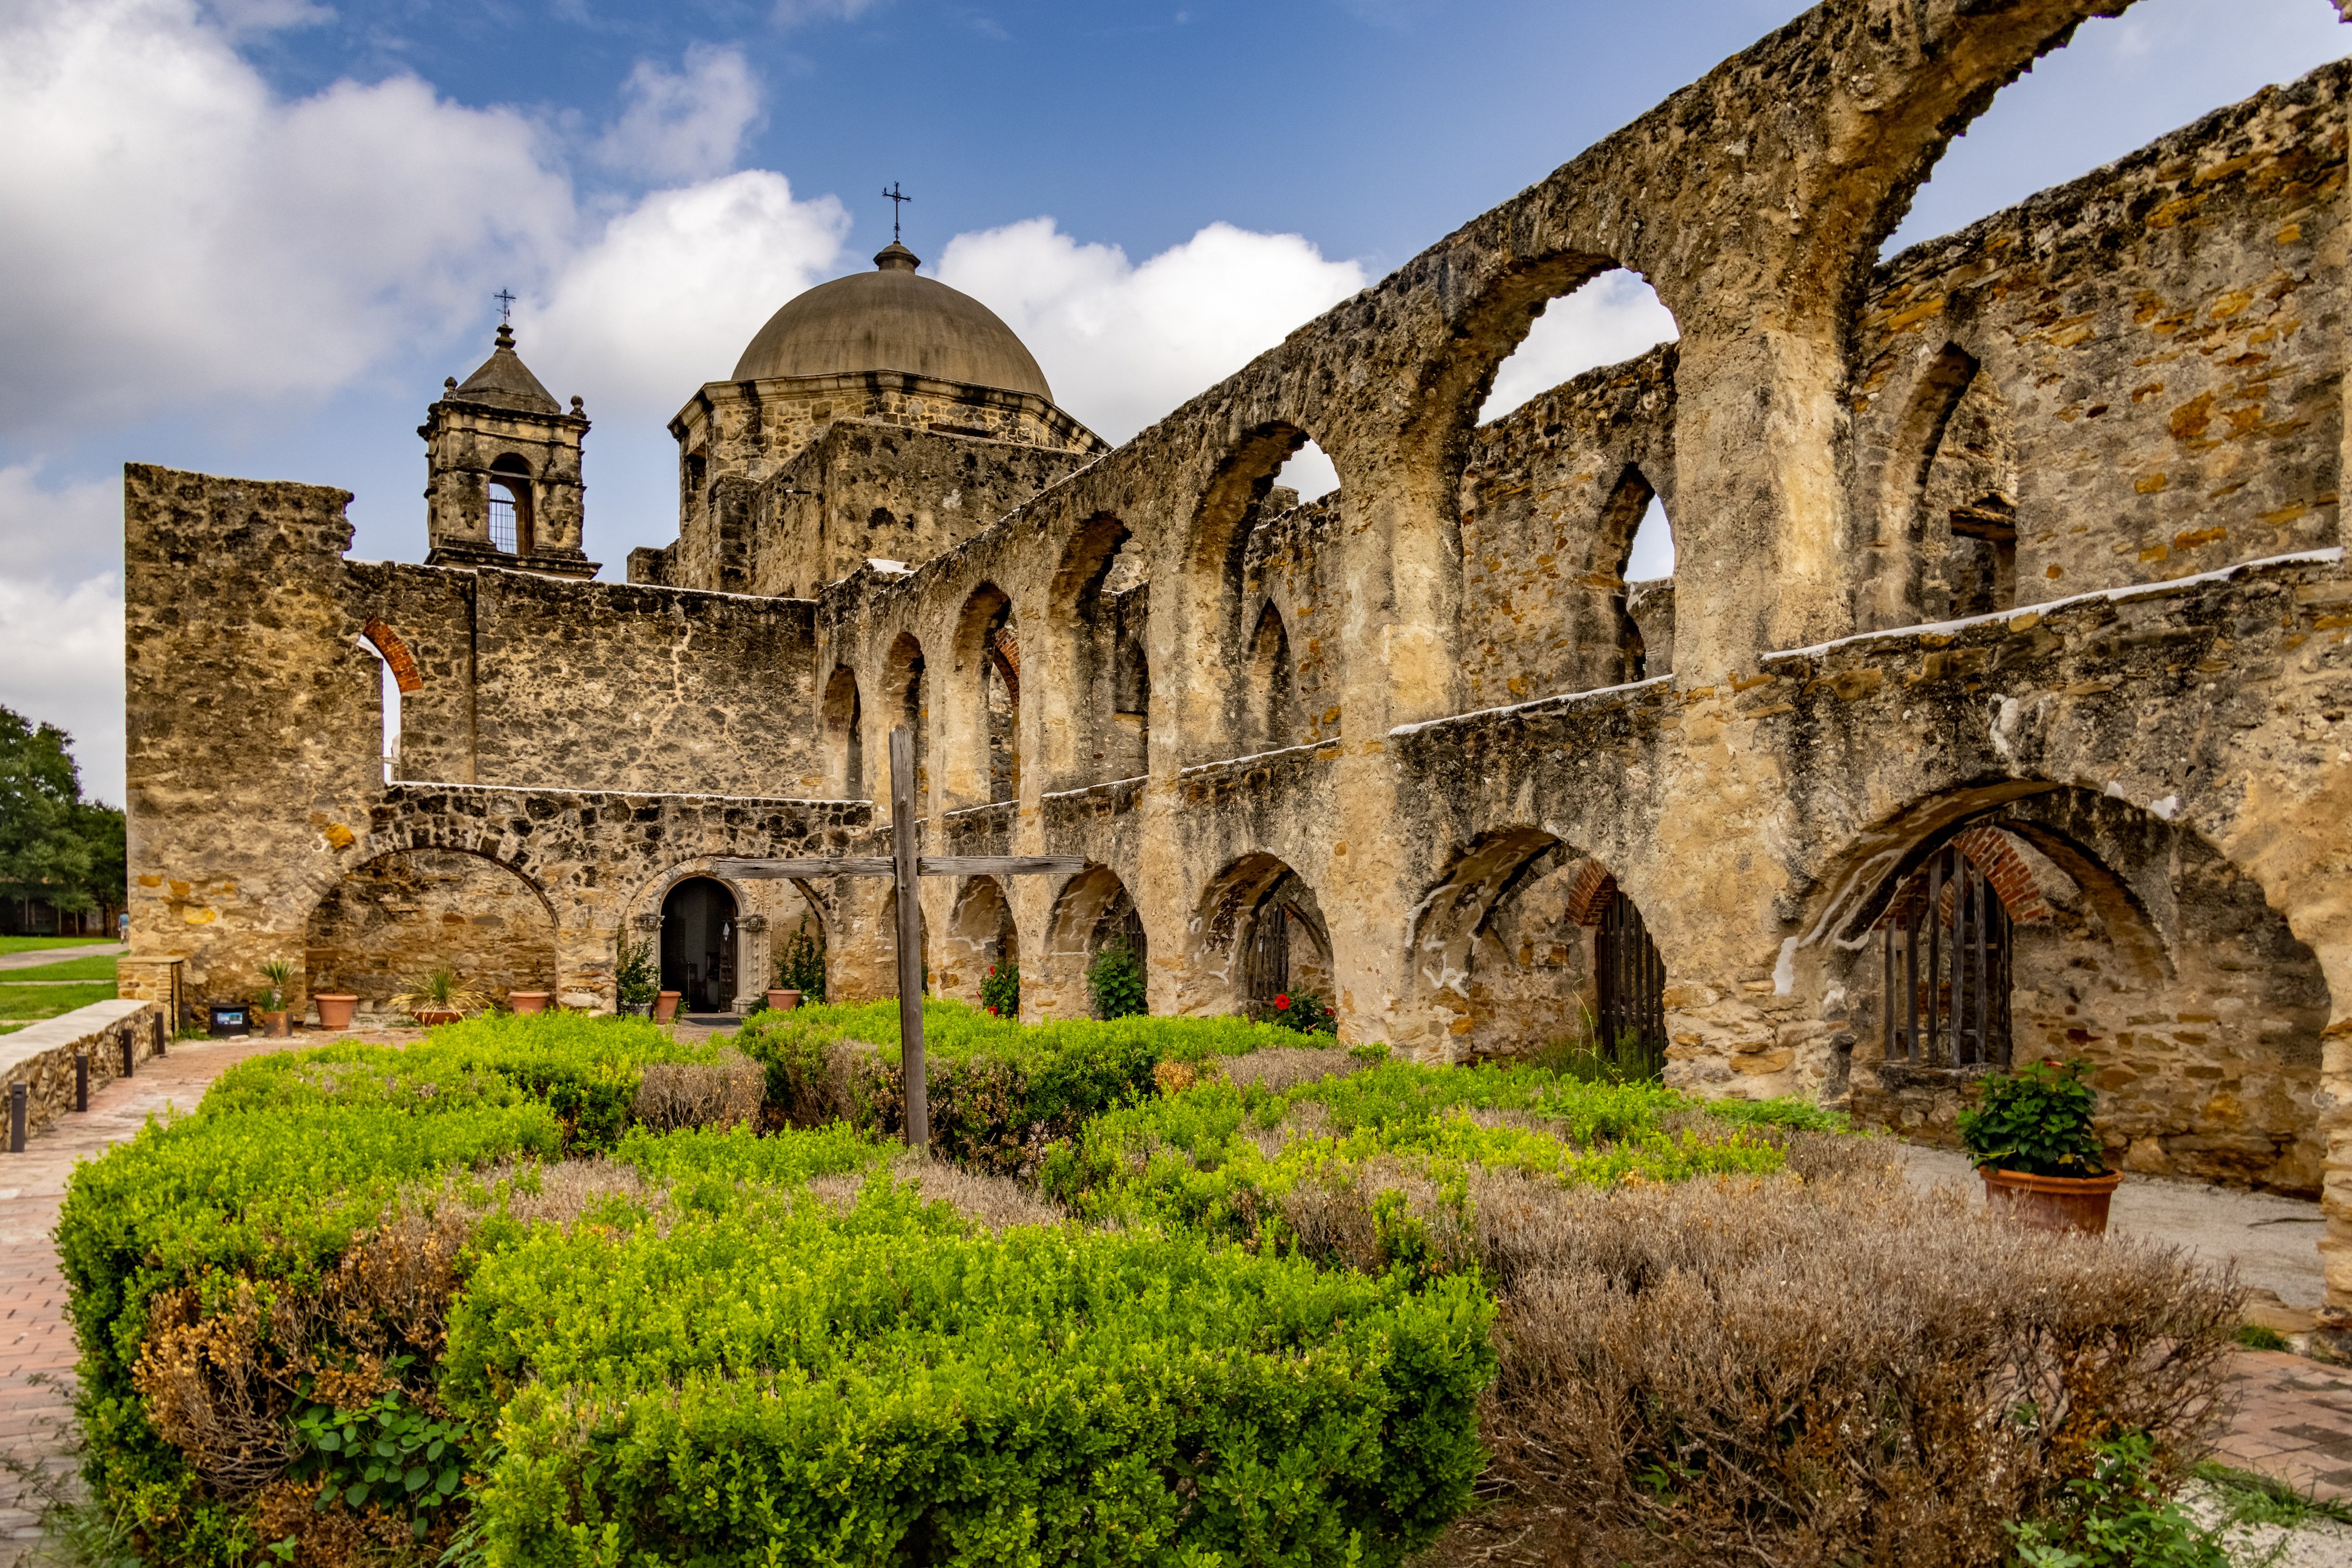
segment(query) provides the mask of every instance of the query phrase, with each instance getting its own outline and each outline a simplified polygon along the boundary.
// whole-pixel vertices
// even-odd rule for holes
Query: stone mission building
[[[929,883],[920,921],[932,986],[971,998],[990,963],[1018,962],[1024,1018],[1080,1014],[1089,956],[1121,938],[1145,953],[1155,1013],[1230,1012],[1286,988],[1327,996],[1347,1037],[1441,1061],[1621,1037],[1664,1053],[1668,1080],[1710,1094],[1807,1094],[1933,1138],[1989,1065],[2055,1054],[2095,1063],[2110,1147],[2124,1166],[2327,1197],[2331,1248],[2352,1229],[2352,577],[2344,564],[2346,66],[2258,95],[1952,236],[1880,254],[1934,161],[2016,75],[2119,0],[1827,0],[1110,451],[1057,403],[1034,359],[987,308],[924,276],[904,247],[791,301],[678,413],[678,536],[604,582],[585,552],[584,409],[541,388],[510,339],[428,410],[425,564],[350,561],[342,491],[129,466],[125,483],[133,983],[164,998],[242,994],[273,955],[373,1007],[441,961],[483,987],[609,1009],[618,945],[647,940],[690,1009],[726,1010],[761,989],[789,940],[821,938],[835,997],[888,994],[893,914],[877,882],[728,883],[719,857],[879,852],[900,831],[939,852],[1083,855],[1076,876]],[[1620,267],[1654,286],[1680,339],[1479,422],[1496,372],[1548,303]],[[1673,581],[1625,582],[1633,530],[1655,499],[1676,532]],[[880,762],[896,724],[918,738],[918,820],[891,822]],[[1334,461],[1340,488],[1303,506],[1275,477],[1310,438]],[[2352,1305],[2350,1249],[2328,1254],[2335,1298]]]

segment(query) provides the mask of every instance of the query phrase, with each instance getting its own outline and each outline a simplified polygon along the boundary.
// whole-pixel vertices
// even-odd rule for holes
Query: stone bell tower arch
[[[511,328],[501,322],[491,356],[461,385],[451,377],[417,432],[427,444],[427,564],[506,567],[569,577],[593,578],[600,565],[586,559],[583,546],[584,499],[582,444],[591,423],[577,395],[566,413],[517,355]]]

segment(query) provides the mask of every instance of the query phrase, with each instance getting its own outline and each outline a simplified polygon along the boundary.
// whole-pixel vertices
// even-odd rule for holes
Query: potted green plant
[[[443,963],[410,983],[410,989],[391,998],[388,1005],[394,1010],[407,1013],[427,1028],[459,1020],[467,1013],[484,1010],[489,1004],[488,998],[464,986],[453,967]]]
[[[658,992],[658,972],[655,963],[650,940],[632,942],[625,934],[620,939],[615,967],[615,997],[618,1011],[625,1016],[646,1017],[651,1012]]]
[[[289,994],[293,984],[295,970],[292,961],[282,956],[273,956],[260,965],[260,972],[266,983],[264,990],[254,1001],[254,1010],[262,1019],[267,1036],[270,1038],[289,1038],[290,1034]]]
[[[1958,1117],[1959,1135],[1986,1185],[1989,1205],[2006,1208],[2021,1222],[2040,1228],[2103,1234],[2121,1173],[2107,1168],[2105,1146],[2092,1122],[2096,1092],[2084,1079],[2086,1062],[2047,1060],[1990,1076],[1982,1081],[1977,1103]]]
[[[781,991],[795,993],[797,999],[820,1004],[825,999],[825,955],[822,934],[810,932],[808,916],[803,914],[794,932],[774,961],[774,988],[770,993],[772,1006],[783,1006],[772,999]]]

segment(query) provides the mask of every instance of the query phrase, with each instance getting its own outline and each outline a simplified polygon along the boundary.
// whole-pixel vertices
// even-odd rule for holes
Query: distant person
[[[126,944],[129,939],[131,922],[127,910],[119,913],[117,924],[118,931],[118,939]]]

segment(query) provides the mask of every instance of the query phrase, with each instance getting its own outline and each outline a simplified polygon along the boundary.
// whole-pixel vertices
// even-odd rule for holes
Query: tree
[[[41,900],[61,910],[79,912],[99,905],[117,908],[124,902],[127,882],[124,817],[121,810],[82,800],[77,767],[69,752],[70,736],[52,724],[33,725],[12,710],[0,706],[0,896]]]
[[[93,871],[89,847],[76,819],[80,794],[77,768],[68,751],[69,736],[50,723],[35,727],[12,710],[0,706],[0,892],[19,898],[39,898],[65,909],[86,909],[91,903],[86,885]]]

